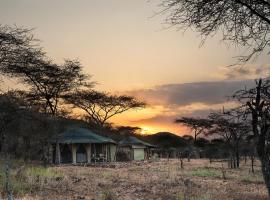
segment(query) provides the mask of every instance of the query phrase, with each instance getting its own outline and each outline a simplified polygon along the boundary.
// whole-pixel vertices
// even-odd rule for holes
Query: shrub
[[[122,151],[118,151],[116,154],[116,157],[117,161],[123,162],[127,161],[130,161],[130,157],[129,157],[128,153]]]
[[[116,195],[111,189],[107,188],[105,188],[103,192],[104,193],[103,198],[103,200],[117,200],[117,196]]]

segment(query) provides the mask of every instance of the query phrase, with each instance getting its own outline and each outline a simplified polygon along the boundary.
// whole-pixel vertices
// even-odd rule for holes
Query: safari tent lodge
[[[70,129],[54,138],[52,142],[52,153],[53,157],[52,159],[53,163],[58,164],[65,164],[70,163],[74,164],[81,163],[88,163],[107,162],[111,162],[115,161],[116,151],[116,142],[110,138],[101,136],[97,134],[90,130],[83,128],[78,128],[74,129]]]
[[[135,137],[130,136],[124,139],[119,142],[118,151],[119,152],[123,152],[127,155],[129,160],[133,160],[137,161],[149,159],[151,156],[151,148],[155,148],[155,146],[141,140]]]

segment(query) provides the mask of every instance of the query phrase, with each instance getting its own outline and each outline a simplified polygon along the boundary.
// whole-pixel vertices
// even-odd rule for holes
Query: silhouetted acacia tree
[[[269,195],[270,195],[270,153],[269,149],[270,145],[269,143],[270,131],[270,79],[268,78],[266,79],[260,79],[256,81],[256,87],[249,89],[240,90],[235,93],[233,97],[241,102],[245,111],[244,115],[251,116],[252,122],[252,127],[254,139],[256,146],[257,153],[261,163],[262,172],[266,186],[267,186]]]
[[[54,63],[46,57],[45,53],[39,46],[31,33],[31,31],[27,29],[17,28],[13,28],[6,26],[0,26],[0,72],[4,75],[9,77],[16,78],[22,83],[27,86],[29,100],[35,101],[37,103],[41,106],[42,104],[42,113],[49,113],[53,115],[57,114],[59,104],[62,95],[68,92],[69,93],[82,87],[92,87],[94,82],[89,82],[90,76],[86,75],[82,72],[82,67],[79,61],[75,60],[65,60],[64,64],[60,65]]]
[[[267,0],[202,0],[195,1],[191,0],[162,0],[162,6],[164,6],[167,13],[169,13],[167,19],[170,24],[180,29],[185,29],[190,28],[194,29],[201,34],[203,41],[219,32],[223,33],[223,40],[228,41],[234,44],[243,46],[251,50],[248,54],[239,58],[239,62],[245,62],[249,60],[253,57],[259,55],[264,49],[270,45],[270,2]]]
[[[137,135],[140,134],[142,129],[139,127],[123,126],[118,126],[120,127],[116,127],[116,130],[120,135],[127,136]]]
[[[21,54],[21,50],[24,49],[28,49],[28,50],[32,49],[35,45],[36,41],[31,33],[31,30],[14,26],[14,27],[0,25],[0,64],[7,61],[8,60],[12,57],[16,57]]]
[[[78,91],[65,96],[66,101],[83,110],[87,113],[87,117],[88,117],[98,125],[103,126],[108,120],[114,116],[122,113],[131,109],[138,109],[144,107],[145,103],[141,102],[130,96],[120,95],[122,96],[112,95],[107,93],[94,91],[95,90],[85,90],[83,91]]]
[[[211,126],[211,122],[210,124],[209,120],[201,118],[185,117],[181,117],[183,118],[177,119],[176,118],[175,123],[179,123],[184,125],[191,129],[194,133],[194,142],[196,142],[198,136],[202,134],[208,130]]]
[[[239,116],[240,117],[233,115],[235,114],[233,110],[232,110],[225,113],[223,112],[224,113],[219,112],[211,113],[209,117],[210,121],[212,124],[211,128],[207,133],[207,135],[213,135],[220,136],[227,144],[229,148],[231,157],[231,168],[239,168],[240,166],[240,144],[250,132],[251,131],[251,127],[249,122]]]
[[[49,113],[53,115],[57,115],[58,108],[63,95],[69,93],[82,87],[90,87],[94,84],[89,81],[89,76],[82,73],[82,68],[79,62],[77,61],[66,60],[63,65],[59,65],[55,64],[50,61],[45,61],[44,58],[39,58],[35,59],[32,57],[29,63],[27,58],[22,55],[19,59],[19,61],[13,62],[13,60],[9,60],[4,66],[3,63],[0,69],[3,74],[12,77],[19,78],[21,82],[29,86],[28,99],[40,105],[41,112],[45,113]]]

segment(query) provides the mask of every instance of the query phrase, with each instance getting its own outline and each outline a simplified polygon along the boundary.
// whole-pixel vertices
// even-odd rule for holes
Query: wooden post
[[[108,150],[107,152],[108,145],[106,143],[105,146],[106,147],[105,150],[105,156],[106,162],[108,162],[108,158],[107,160],[108,156],[107,154]]]
[[[72,163],[75,164],[76,164],[76,144],[72,144]]]
[[[92,161],[92,144],[90,144],[90,164]]]
[[[104,154],[105,156],[104,149],[104,144],[102,144],[102,161],[104,164]]]
[[[94,161],[96,165],[96,144],[94,144]]]
[[[91,144],[87,144],[86,148],[87,154],[87,163],[91,163]]]

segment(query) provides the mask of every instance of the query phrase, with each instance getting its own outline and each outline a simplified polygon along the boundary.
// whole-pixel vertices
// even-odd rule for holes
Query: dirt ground
[[[53,168],[65,175],[37,193],[21,198],[25,200],[36,199],[70,199],[103,200],[137,200],[141,199],[154,200],[230,200],[232,199],[238,200],[260,200],[267,199],[267,192],[262,179],[258,162],[255,170],[255,174],[252,174],[250,164],[242,164],[240,169],[228,169],[227,163],[215,162],[210,164],[209,160],[191,160],[191,162],[184,161],[182,170],[180,160],[165,160],[124,163],[116,163],[115,165],[103,167],[77,166],[57,166]]]

